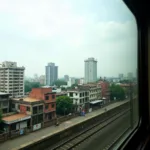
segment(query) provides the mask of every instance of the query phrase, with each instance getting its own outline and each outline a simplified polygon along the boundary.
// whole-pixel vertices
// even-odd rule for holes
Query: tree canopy
[[[120,80],[120,83],[125,84],[127,84],[131,82],[130,80]]]
[[[58,80],[54,82],[53,85],[57,85],[55,86],[60,87],[62,85],[67,85],[67,82],[63,80]]]
[[[112,100],[116,99],[117,100],[124,100],[125,98],[125,92],[123,88],[119,85],[112,84],[110,87],[110,99]]]
[[[41,86],[39,82],[35,82],[25,81],[25,92],[29,92],[33,89],[31,88],[39,88]]]
[[[67,96],[61,96],[57,98],[56,99],[56,110],[57,114],[63,115],[67,114],[71,112],[73,107],[73,101]]]

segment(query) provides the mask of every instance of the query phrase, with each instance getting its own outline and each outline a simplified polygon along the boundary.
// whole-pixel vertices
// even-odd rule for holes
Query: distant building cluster
[[[45,75],[40,75],[42,76],[35,75],[31,82],[39,82],[42,86],[39,88],[33,88],[25,97],[24,92],[24,75],[25,67],[18,67],[16,62],[5,61],[0,64],[0,107],[2,111],[3,115],[3,119],[5,126],[6,131],[22,129],[29,127],[34,131],[39,129],[49,124],[52,120],[56,119],[56,98],[62,96],[67,96],[71,98],[75,107],[75,112],[81,112],[83,109],[86,113],[93,108],[101,105],[102,104],[107,104],[110,100],[110,86],[112,83],[119,84],[124,89],[128,92],[129,84],[119,83],[122,80],[126,79],[130,81],[134,79],[133,73],[129,72],[126,77],[121,72],[117,78],[101,78],[97,81],[97,61],[93,58],[89,58],[83,62],[85,63],[84,71],[84,77],[79,78],[69,77],[69,75],[64,75],[64,80],[68,85],[62,85],[58,87],[53,83],[58,80],[58,66],[55,66],[55,63],[48,63],[45,67]]]

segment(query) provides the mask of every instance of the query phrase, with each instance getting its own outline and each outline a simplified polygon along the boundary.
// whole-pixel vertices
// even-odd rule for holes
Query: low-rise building
[[[10,98],[9,100],[9,94],[7,93],[0,92],[0,109],[2,110],[2,114],[8,113],[9,111],[9,102]]]
[[[90,84],[85,84],[78,86],[78,88],[84,90],[85,89],[89,91],[89,100],[90,102],[96,100],[101,99],[101,86],[97,85],[99,84],[92,83],[88,83]]]
[[[35,130],[35,126],[41,126],[38,128],[41,128],[43,124],[44,118],[44,101],[40,99],[27,97],[25,98],[19,98],[21,99],[13,98],[11,101],[11,107],[12,111],[15,111],[22,114],[29,115],[31,117],[31,121],[29,122],[29,126]]]
[[[73,101],[73,103],[76,107],[76,109],[78,112],[82,110],[80,109],[85,109],[85,111],[88,111],[89,107],[89,91],[85,89],[86,90],[76,89],[72,89],[74,90],[69,90],[68,89],[67,94]]]
[[[104,103],[106,103],[110,101],[110,95],[109,82],[102,80],[98,82],[98,85],[101,86],[101,96],[104,101]]]
[[[31,116],[26,114],[20,113],[16,114],[15,114],[8,116],[2,118],[4,126],[5,132],[10,132],[10,134],[16,134],[16,132],[19,132],[20,135],[25,133],[25,129],[27,128],[31,118]]]
[[[33,88],[28,97],[21,98],[17,99],[18,98],[13,98],[11,101],[11,105],[12,111],[17,111],[15,112],[26,114],[31,116],[31,119],[30,126],[34,127],[33,128],[33,130],[37,130],[37,129],[41,128],[44,123],[45,122],[50,121],[55,118],[56,118],[56,93],[54,92],[52,92],[52,88]]]
[[[54,92],[52,92],[52,88],[33,88],[29,95],[29,97],[39,99],[43,101],[44,101],[44,121],[50,121],[52,119],[56,118],[56,93]]]

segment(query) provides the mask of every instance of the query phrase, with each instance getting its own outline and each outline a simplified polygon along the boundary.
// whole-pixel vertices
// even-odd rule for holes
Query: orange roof
[[[9,124],[12,123],[18,122],[24,120],[32,118],[31,117],[31,116],[24,114],[18,113],[20,114],[9,115],[11,116],[3,117],[2,119],[4,122]]]
[[[22,100],[25,101],[30,102],[41,101],[40,99],[33,98],[27,97]]]
[[[31,102],[42,101],[39,99],[27,97],[24,98],[16,98],[18,99],[14,98],[13,100],[18,100],[18,101],[22,99],[24,100],[22,101]]]

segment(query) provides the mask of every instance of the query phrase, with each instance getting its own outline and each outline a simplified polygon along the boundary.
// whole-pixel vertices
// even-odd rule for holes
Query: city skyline
[[[38,75],[45,74],[45,66],[49,61],[54,62],[59,66],[59,77],[63,77],[66,73],[70,76],[84,77],[84,60],[90,57],[96,58],[99,63],[97,70],[97,76],[117,76],[120,72],[124,74],[131,72],[135,75],[137,64],[137,31],[136,22],[133,16],[126,6],[120,0],[97,0],[93,2],[92,0],[74,1],[46,0],[40,1],[36,0],[28,1],[29,0],[24,1],[14,0],[12,4],[11,0],[7,0],[0,4],[0,15],[2,19],[0,21],[0,47],[2,50],[0,57],[0,62],[6,61],[14,61],[26,68],[25,76],[33,76],[36,72]]]

